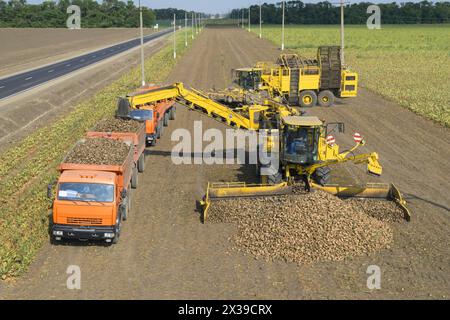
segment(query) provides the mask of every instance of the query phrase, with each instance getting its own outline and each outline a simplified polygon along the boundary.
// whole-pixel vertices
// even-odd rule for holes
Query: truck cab
[[[61,240],[61,238],[71,238],[81,240],[110,240],[115,238],[118,232],[120,232],[121,200],[122,196],[116,186],[117,174],[112,172],[76,170],[67,170],[62,172],[57,184],[55,200],[53,204],[52,231],[53,237],[57,240]]]

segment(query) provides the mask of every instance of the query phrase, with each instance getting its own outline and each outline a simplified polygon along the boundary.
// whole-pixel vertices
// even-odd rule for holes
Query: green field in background
[[[345,33],[345,64],[359,73],[362,86],[370,89],[393,101],[417,113],[444,125],[450,128],[450,25],[385,25],[379,30],[370,30],[365,26],[346,26]],[[319,45],[340,45],[340,31],[339,26],[286,26],[285,35],[285,45],[286,49],[307,57],[315,57]],[[281,26],[264,26],[262,32],[263,37],[268,39],[281,47]],[[252,26],[252,32],[259,33],[258,26]]]

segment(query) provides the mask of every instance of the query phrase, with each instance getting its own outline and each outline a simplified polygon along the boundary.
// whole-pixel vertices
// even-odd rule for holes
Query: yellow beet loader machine
[[[344,98],[357,96],[358,80],[358,74],[349,70],[342,65],[340,47],[336,46],[319,47],[316,59],[303,58],[295,54],[282,54],[275,63],[267,62],[259,62],[253,67],[236,69],[234,76],[237,87],[210,93],[210,97],[228,104],[248,103],[258,101],[258,97],[255,92],[259,93],[266,97],[297,107],[312,107],[317,104],[324,107],[333,106],[336,97]]]
[[[399,191],[392,185],[372,184],[362,187],[329,185],[331,167],[347,162],[358,164],[365,164],[369,173],[381,176],[382,168],[379,162],[377,153],[356,154],[357,149],[361,146],[365,145],[365,141],[358,135],[355,139],[355,146],[349,150],[341,152],[339,147],[334,141],[333,132],[344,132],[345,127],[343,123],[334,123],[326,124],[316,117],[302,116],[297,109],[269,100],[261,104],[244,105],[239,108],[233,109],[212,99],[200,91],[186,88],[181,82],[169,86],[148,90],[119,99],[118,115],[127,115],[131,109],[137,109],[169,99],[174,99],[181,105],[215,119],[224,124],[233,128],[256,131],[260,137],[258,147],[258,172],[261,177],[261,184],[253,185],[248,185],[244,183],[232,183],[210,184],[203,202],[205,218],[212,199],[242,196],[264,196],[290,193],[293,185],[301,181],[307,190],[318,189],[340,196],[350,197],[357,196],[393,200],[406,209],[404,201]],[[406,212],[405,217],[410,215]]]

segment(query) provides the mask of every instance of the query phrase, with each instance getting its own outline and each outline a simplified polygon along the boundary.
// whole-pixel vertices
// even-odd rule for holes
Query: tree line
[[[381,15],[381,22],[385,24],[413,24],[450,23],[450,2],[436,2],[422,1],[418,2],[387,3],[375,4],[380,7]],[[285,1],[285,24],[336,24],[340,23],[340,6],[327,1],[316,3],[305,3],[301,1]],[[365,24],[368,18],[371,14],[367,12],[368,6],[375,3],[365,2],[347,4],[345,7],[345,22],[348,24]],[[271,4],[264,3],[261,8],[262,12],[262,21],[266,24],[281,24],[282,18],[282,2]],[[231,11],[229,18],[238,19],[244,15],[244,20],[248,19],[248,8],[244,9],[235,9]],[[252,24],[259,24],[259,5],[252,5],[250,8],[250,18]]]
[[[126,2],[118,0],[104,0],[100,3],[94,0],[58,0],[60,1],[47,0],[40,4],[29,4],[24,0],[0,0],[0,27],[31,27],[44,28],[48,27],[65,28],[68,17],[67,8],[71,5],[76,5],[80,7],[81,13],[81,28],[135,27],[139,27],[139,8],[130,0]],[[169,20],[173,19],[173,14],[177,14],[177,19],[184,19],[185,11],[176,9],[160,9],[152,10],[146,7],[142,7],[143,11],[143,21],[144,27],[151,27],[155,24],[157,20]]]

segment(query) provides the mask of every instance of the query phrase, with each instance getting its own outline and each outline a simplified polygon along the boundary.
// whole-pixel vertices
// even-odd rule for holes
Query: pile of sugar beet
[[[101,138],[88,138],[81,141],[70,151],[65,160],[66,163],[83,164],[118,165],[124,164],[123,163],[130,150],[130,146],[123,142],[116,140]],[[142,123],[133,120],[114,118],[109,118],[101,120],[92,130],[96,132],[137,132],[142,127]]]
[[[237,225],[237,231],[232,240],[234,249],[267,260],[283,260],[288,262],[307,263],[319,261],[338,261],[349,257],[369,254],[384,248],[389,248],[393,240],[393,232],[391,223],[402,221],[403,213],[394,202],[375,200],[342,200],[337,197],[322,191],[308,193],[254,198],[238,198],[214,201],[209,209],[207,223],[233,223]]]

